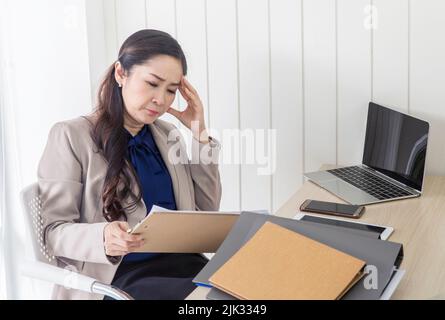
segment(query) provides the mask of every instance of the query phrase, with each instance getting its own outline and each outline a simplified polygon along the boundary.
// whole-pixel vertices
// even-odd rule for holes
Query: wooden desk
[[[394,227],[394,231],[388,241],[402,243],[404,248],[404,257],[401,268],[407,271],[391,299],[420,299],[445,298],[445,177],[439,176],[427,176],[425,182],[424,192],[421,197],[412,199],[396,201],[366,206],[366,211],[359,221],[390,226]],[[310,182],[306,182],[276,213],[277,216],[292,218],[299,210],[300,204],[307,199],[311,199],[338,202],[344,202],[320,187]],[[204,287],[197,287],[186,299],[204,299],[209,289]]]

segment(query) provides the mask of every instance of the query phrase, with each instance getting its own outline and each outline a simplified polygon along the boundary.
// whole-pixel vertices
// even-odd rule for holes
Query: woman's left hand
[[[203,142],[208,142],[208,138],[204,118],[204,110],[203,105],[197,92],[184,76],[183,76],[180,83],[179,90],[182,96],[187,102],[187,106],[184,111],[180,111],[171,107],[166,111],[178,119],[188,128],[192,131],[193,135],[198,141]]]

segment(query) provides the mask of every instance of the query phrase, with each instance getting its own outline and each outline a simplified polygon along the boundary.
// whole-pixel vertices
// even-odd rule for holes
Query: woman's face
[[[145,124],[150,124],[167,111],[174,101],[176,93],[183,75],[183,71],[181,63],[178,59],[167,55],[158,55],[145,62],[143,65],[134,65],[130,73],[125,74],[120,63],[116,63],[116,71],[115,73],[116,81],[122,85],[122,95],[126,111],[125,120],[127,126],[134,127],[139,127]]]

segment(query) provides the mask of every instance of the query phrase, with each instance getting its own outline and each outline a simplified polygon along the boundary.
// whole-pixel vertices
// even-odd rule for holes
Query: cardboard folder
[[[270,222],[266,222],[250,240],[210,278],[210,282],[216,287],[241,299],[326,299],[333,300],[341,298],[346,291],[362,277],[365,262],[359,259]]]
[[[136,225],[131,231],[132,234],[141,234],[145,240],[145,244],[134,252],[151,252],[174,253],[215,253],[239,217],[239,213],[235,212],[231,213],[224,212],[200,211],[152,211],[147,217]]]

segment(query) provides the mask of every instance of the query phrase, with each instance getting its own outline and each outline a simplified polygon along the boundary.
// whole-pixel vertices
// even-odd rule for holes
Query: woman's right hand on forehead
[[[143,245],[144,241],[140,235],[132,234],[128,234],[129,227],[128,223],[123,221],[115,221],[108,224],[104,229],[104,243],[105,253],[110,256],[122,256],[127,254],[135,250]]]

